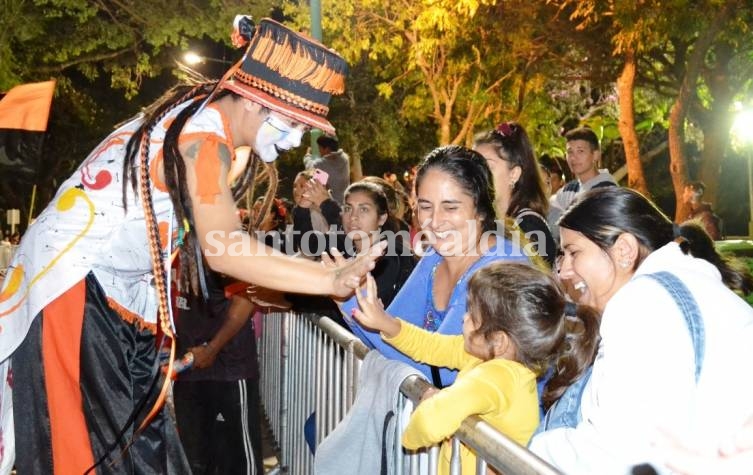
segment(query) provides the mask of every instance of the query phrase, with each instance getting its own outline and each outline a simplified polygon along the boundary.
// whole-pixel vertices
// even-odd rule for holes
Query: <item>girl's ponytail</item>
[[[559,343],[554,354],[554,371],[542,395],[542,401],[545,408],[549,408],[564,392],[569,386],[579,379],[593,362],[598,348],[599,338],[600,313],[592,307],[566,302],[564,310],[565,316],[561,319]]]

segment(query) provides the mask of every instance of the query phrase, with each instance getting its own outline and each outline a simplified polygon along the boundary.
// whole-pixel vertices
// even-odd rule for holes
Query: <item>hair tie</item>
[[[510,122],[501,122],[494,130],[495,132],[504,137],[509,137],[513,134],[515,126]]]
[[[672,227],[673,235],[673,239],[676,239],[682,237],[681,228],[678,224],[673,223]]]
[[[567,316],[576,316],[577,314],[577,304],[573,302],[569,301],[565,301],[564,311],[564,315]]]

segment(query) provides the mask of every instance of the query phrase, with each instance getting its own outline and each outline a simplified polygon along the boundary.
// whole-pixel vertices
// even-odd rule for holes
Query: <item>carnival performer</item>
[[[197,293],[203,293],[206,268],[243,281],[290,292],[346,296],[373,266],[381,247],[335,268],[282,255],[242,232],[235,203],[253,181],[258,158],[268,164],[276,159],[279,152],[299,146],[304,133],[312,126],[331,134],[335,129],[326,119],[330,95],[343,93],[347,64],[337,53],[267,18],[255,25],[249,17],[237,17],[234,39],[247,44],[244,56],[218,81],[179,86],[105,138],[58,191],[55,197],[26,233],[8,271],[0,297],[0,333],[2,441],[0,473],[9,473],[14,460],[19,474],[122,473],[190,473],[174,427],[160,407],[167,385],[162,383],[155,338],[173,338],[169,292],[171,257],[180,253],[179,278]],[[254,148],[250,159],[236,158],[234,151],[243,145]]]

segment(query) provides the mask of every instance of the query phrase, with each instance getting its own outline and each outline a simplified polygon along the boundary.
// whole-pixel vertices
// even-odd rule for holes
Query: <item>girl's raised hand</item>
[[[353,316],[363,325],[369,328],[379,331],[388,337],[394,337],[400,332],[400,321],[386,313],[382,303],[377,296],[377,288],[376,283],[372,275],[368,273],[365,285],[359,288],[356,292],[356,296],[360,309],[353,309]]]

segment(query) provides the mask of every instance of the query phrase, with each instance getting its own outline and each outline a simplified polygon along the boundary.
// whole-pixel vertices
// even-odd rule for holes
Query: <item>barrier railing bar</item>
[[[531,452],[497,431],[477,416],[471,416],[462,423],[456,435],[461,441],[473,449],[478,456],[486,460],[487,464],[492,466],[506,474],[520,474],[561,475],[561,473]],[[335,341],[346,348],[350,343],[359,359],[363,359],[369,350],[358,338],[345,330],[332,320],[326,317],[320,317],[316,323],[324,331]],[[422,394],[428,389],[432,387],[427,381],[417,376],[411,376],[404,381],[401,386],[401,391],[417,405]]]
[[[343,417],[352,404],[357,389],[359,368],[369,349],[356,337],[329,318],[316,315],[299,315],[288,313],[266,315],[262,340],[265,345],[262,354],[271,359],[262,363],[263,388],[269,388],[265,403],[273,434],[280,445],[280,470],[289,473],[313,473],[313,460],[302,436],[303,422],[312,411],[316,411],[316,440],[317,446]],[[479,417],[474,416],[464,420],[455,437],[474,450],[478,456],[476,474],[486,473],[486,465],[491,466],[508,475],[522,474],[561,475],[558,471],[529,451],[482,421]],[[438,446],[430,448],[429,456],[405,455],[397,440],[395,451],[396,474],[418,473],[419,466],[428,463],[429,470],[437,468]],[[400,391],[416,405],[424,391],[432,387],[423,377],[411,376],[402,383]],[[342,407],[329,407],[333,399]],[[275,401],[273,391],[276,386],[279,400]],[[275,322],[268,321],[271,316]],[[317,327],[323,334],[318,334]]]

